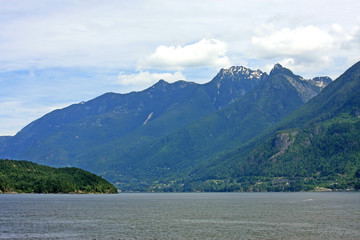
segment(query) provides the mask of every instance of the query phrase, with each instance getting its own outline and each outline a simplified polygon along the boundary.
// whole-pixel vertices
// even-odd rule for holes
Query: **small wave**
[[[304,199],[303,201],[313,201],[315,199],[310,199],[312,198],[308,199]]]

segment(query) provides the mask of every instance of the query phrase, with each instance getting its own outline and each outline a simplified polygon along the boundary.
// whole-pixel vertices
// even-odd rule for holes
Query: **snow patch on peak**
[[[253,77],[258,78],[262,78],[260,77],[264,74],[259,70],[255,70],[257,71],[252,71],[251,76],[250,75],[251,79]]]
[[[316,86],[322,88],[324,88],[326,86],[324,82],[316,82]]]
[[[252,70],[248,68],[241,66],[232,66],[232,67],[224,69],[221,69],[221,73],[224,75],[233,75],[231,76],[238,75],[244,75],[251,79],[252,78],[259,78],[261,77],[263,73],[259,70]]]
[[[327,77],[316,77],[308,81],[311,83],[315,85],[321,89],[325,88],[326,86],[332,82],[332,79],[331,78],[326,76]]]

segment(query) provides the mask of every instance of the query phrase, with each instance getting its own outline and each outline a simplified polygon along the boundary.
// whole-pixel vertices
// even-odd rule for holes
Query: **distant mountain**
[[[3,141],[0,147],[0,157],[16,159],[27,159],[55,166],[64,166],[77,164],[73,161],[78,155],[82,154],[90,149],[116,141],[123,142],[121,146],[127,148],[132,144],[144,141],[151,141],[155,138],[166,135],[206,115],[214,112],[241,97],[252,88],[261,82],[266,75],[259,71],[254,71],[244,68],[240,71],[236,71],[237,67],[232,67],[228,69],[222,69],[212,81],[203,85],[182,81],[171,84],[161,80],[153,86],[143,91],[123,94],[108,93],[87,102],[72,105],[66,108],[54,111],[31,123],[14,136]]]
[[[115,183],[124,190],[146,190],[163,182],[173,181],[171,179],[187,179],[197,168],[228,152],[236,149],[258,135],[268,131],[279,121],[320,92],[331,80],[325,77],[306,80],[277,64],[269,75],[258,70],[255,71],[244,67],[234,67],[223,69],[208,84],[197,84],[183,81],[179,81],[171,84],[161,80],[151,87],[143,91],[124,94],[108,93],[87,102],[72,105],[66,108],[54,111],[31,123],[14,136],[0,142],[0,158],[25,159],[53,166],[77,166],[96,173]]]
[[[273,133],[259,138],[251,143],[214,160],[206,166],[202,166],[196,172],[201,173],[201,178],[214,179],[214,172],[223,172],[215,177],[217,180],[229,178],[234,182],[226,186],[243,190],[274,191],[290,190],[339,189],[360,189],[360,62],[353,66],[333,82],[328,85],[323,91],[303,106],[289,115],[274,128]],[[196,186],[204,185],[200,183]]]
[[[3,149],[5,148],[6,144],[6,142],[10,140],[12,137],[10,136],[0,136],[0,152],[4,151]]]
[[[0,143],[3,143],[12,137],[10,136],[0,136]]]
[[[100,177],[80,169],[74,168],[61,168],[57,169],[52,167],[42,166],[28,161],[0,160],[0,193],[7,193],[11,192],[22,193],[117,193],[117,189],[107,181]]]
[[[103,174],[111,180],[125,184],[130,178],[133,187],[134,182],[145,183],[155,182],[159,179],[179,177],[184,179],[187,174],[211,159],[243,144],[272,127],[287,115],[305,103],[312,96],[316,95],[320,90],[310,82],[294,74],[289,70],[277,64],[266,79],[238,100],[218,111],[180,129],[174,133],[159,139],[148,145],[133,151],[125,152],[113,151],[113,154],[106,154],[105,159],[115,159],[119,157],[122,161],[114,161],[112,169]],[[115,173],[120,173],[117,177]]]

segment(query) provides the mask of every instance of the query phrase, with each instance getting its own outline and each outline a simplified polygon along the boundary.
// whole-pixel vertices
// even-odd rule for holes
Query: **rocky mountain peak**
[[[157,90],[163,90],[163,91],[167,89],[171,84],[166,81],[162,79],[161,79],[151,87],[148,89]]]
[[[267,74],[262,72],[259,70],[252,70],[248,68],[241,66],[233,66],[225,69],[221,69],[217,75],[205,86],[207,92],[213,101],[214,106],[219,109],[226,105],[235,101],[241,97],[250,90],[257,86],[261,82],[268,76]]]
[[[221,76],[226,77],[237,76],[242,75],[243,77],[251,79],[254,78],[260,79],[262,77],[263,73],[262,71],[258,70],[252,70],[248,68],[241,66],[234,66],[224,69],[225,68],[221,69],[218,75],[223,75]]]
[[[272,79],[271,84],[272,84],[278,87],[283,84],[290,84],[294,88],[295,88],[304,103],[308,101],[319,93],[331,80],[330,78],[325,78],[321,77],[310,80],[305,79],[302,77],[294,74],[288,69],[283,67],[279,64],[275,64],[273,68],[270,73],[270,79]]]
[[[281,64],[277,63],[274,65],[274,69],[282,69],[283,68]]]
[[[326,76],[324,77],[316,77],[311,80],[314,84],[315,85],[320,88],[322,89],[328,85],[328,84],[332,82],[332,79],[330,77]]]
[[[160,79],[155,85],[161,86],[165,86],[169,84],[169,83],[162,79]]]
[[[270,76],[272,75],[279,74],[283,74],[291,76],[293,75],[293,74],[289,69],[282,67],[283,66],[278,63],[276,64],[275,64],[273,68],[270,72]]]

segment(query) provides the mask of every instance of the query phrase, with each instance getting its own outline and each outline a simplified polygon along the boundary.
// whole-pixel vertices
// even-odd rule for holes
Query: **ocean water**
[[[31,194],[0,194],[0,239],[360,239],[360,193],[326,193],[311,192],[307,193],[124,193],[113,195]]]

